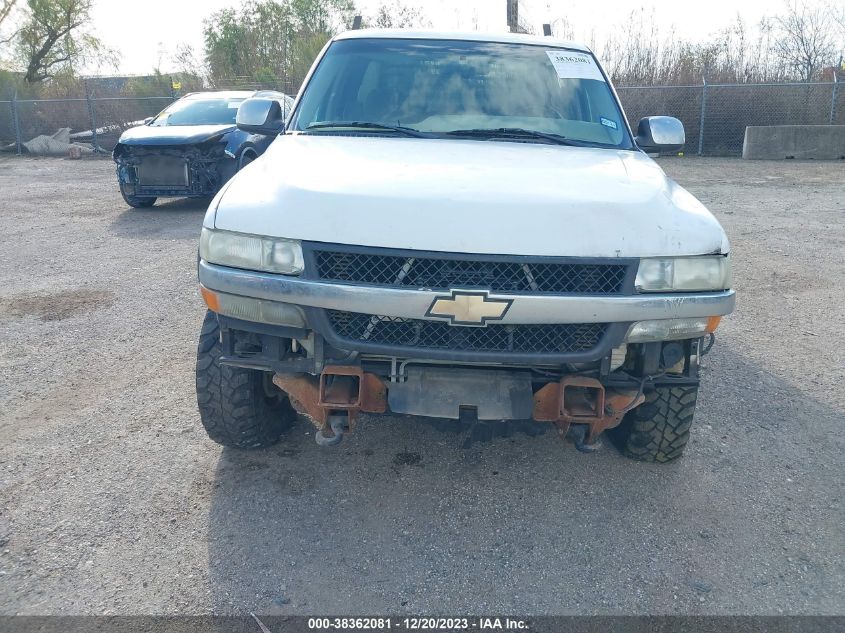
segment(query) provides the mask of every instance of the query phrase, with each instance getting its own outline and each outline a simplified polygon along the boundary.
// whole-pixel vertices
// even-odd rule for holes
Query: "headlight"
[[[200,257],[207,262],[239,268],[291,275],[298,275],[304,270],[304,262],[300,242],[281,238],[274,238],[203,228],[200,243]]]
[[[643,292],[698,291],[724,290],[731,287],[731,274],[730,257],[726,255],[711,256],[683,257],[675,258],[643,258],[640,262],[635,284],[638,291]]]

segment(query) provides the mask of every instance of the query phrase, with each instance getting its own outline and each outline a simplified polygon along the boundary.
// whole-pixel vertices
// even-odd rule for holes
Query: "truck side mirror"
[[[282,109],[278,101],[264,98],[251,98],[245,100],[240,104],[236,117],[236,124],[239,129],[252,134],[271,135],[277,135],[284,131],[284,119]]]
[[[685,143],[685,134],[682,122],[674,117],[662,116],[643,117],[638,124],[636,142],[639,147],[647,153],[672,152],[680,151]]]

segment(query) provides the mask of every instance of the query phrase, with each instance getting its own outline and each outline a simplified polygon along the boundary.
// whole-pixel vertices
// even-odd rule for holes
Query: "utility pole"
[[[518,0],[507,0],[507,23],[511,33],[519,33],[518,7]]]

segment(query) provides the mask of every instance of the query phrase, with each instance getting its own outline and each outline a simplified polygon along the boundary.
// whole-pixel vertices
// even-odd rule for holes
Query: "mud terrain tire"
[[[647,393],[645,402],[627,414],[620,426],[610,431],[611,437],[625,456],[639,461],[664,463],[673,461],[681,457],[689,438],[695,409],[698,387],[661,387]]]
[[[278,442],[282,434],[291,424],[296,416],[287,396],[270,382],[270,375],[266,372],[220,364],[221,348],[219,327],[216,314],[208,310],[202,326],[197,352],[196,377],[197,400],[202,423],[211,439],[224,446],[242,449],[256,449],[270,446]]]

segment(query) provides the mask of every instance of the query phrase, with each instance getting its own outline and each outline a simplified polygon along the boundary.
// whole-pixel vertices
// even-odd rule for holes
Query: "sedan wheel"
[[[143,197],[126,194],[122,185],[120,191],[125,202],[130,206],[134,208],[148,208],[153,206],[158,198],[154,197]]]
[[[255,155],[251,152],[246,152],[241,155],[239,160],[239,164],[238,169],[239,171],[249,164],[255,160]]]

